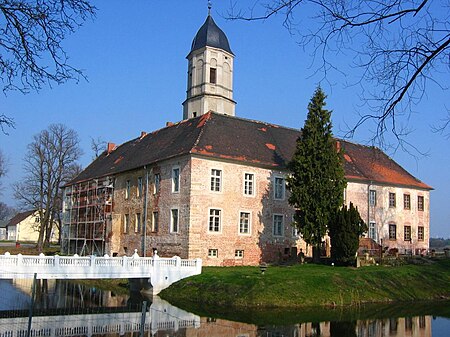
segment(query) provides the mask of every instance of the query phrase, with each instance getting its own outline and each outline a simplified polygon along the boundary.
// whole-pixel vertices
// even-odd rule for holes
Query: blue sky
[[[187,55],[194,35],[205,20],[207,13],[206,0],[183,1],[125,1],[93,1],[99,9],[95,20],[86,22],[83,27],[63,42],[73,65],[84,70],[89,80],[44,88],[40,92],[23,95],[14,91],[0,96],[1,112],[15,118],[16,128],[9,130],[9,135],[0,134],[0,147],[9,160],[9,174],[3,182],[4,189],[0,199],[10,205],[14,204],[9,183],[20,180],[23,175],[22,166],[27,144],[31,142],[33,136],[53,123],[62,123],[78,132],[84,153],[81,162],[83,166],[89,164],[93,155],[90,146],[91,137],[120,144],[139,135],[141,131],[151,131],[164,127],[167,121],[175,122],[182,119],[182,104],[186,94]],[[298,128],[302,127],[307,113],[307,105],[319,82],[328,96],[327,108],[331,109],[335,136],[342,136],[342,130],[358,120],[357,112],[361,104],[355,87],[348,86],[357,78],[357,70],[350,66],[351,57],[342,51],[333,59],[345,74],[331,73],[327,82],[321,81],[322,74],[314,74],[309,51],[299,47],[295,38],[282,26],[280,17],[264,22],[227,21],[223,18],[230,5],[230,1],[213,1],[212,14],[216,22],[227,35],[235,56],[234,73],[234,98],[237,102],[236,116]],[[448,94],[430,84],[426,94],[409,119],[409,126],[413,131],[407,139],[428,155],[416,157],[401,151],[388,154],[413,175],[435,188],[431,195],[431,236],[450,237],[449,177],[450,159],[450,140],[441,135],[431,132],[430,126],[446,116],[445,106]],[[367,123],[360,128],[352,141],[366,143],[372,135],[373,123]],[[435,74],[443,79],[448,73]]]

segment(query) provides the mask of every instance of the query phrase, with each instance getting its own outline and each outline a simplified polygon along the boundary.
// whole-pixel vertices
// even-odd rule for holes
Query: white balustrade
[[[0,255],[0,279],[23,278],[31,278],[36,274],[38,279],[87,279],[110,278],[150,278],[154,294],[158,293],[180,279],[199,274],[201,273],[202,263],[201,259],[187,260],[183,260],[179,257],[167,258],[160,258],[155,251],[154,257],[139,257],[136,250],[132,257],[110,257],[107,255],[102,257],[90,256],[46,256],[42,254],[38,256],[19,255],[11,255],[7,253]]]

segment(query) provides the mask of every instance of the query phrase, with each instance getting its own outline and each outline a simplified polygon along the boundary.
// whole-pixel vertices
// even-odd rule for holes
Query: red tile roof
[[[102,155],[93,162],[71,183],[111,175],[149,165],[171,158],[183,155],[192,154],[214,158],[242,162],[247,164],[271,168],[285,169],[295,150],[296,141],[300,134],[298,130],[262,122],[249,120],[210,112],[202,116],[177,123],[122,144],[109,154],[105,151]],[[410,174],[380,150],[374,147],[370,147],[339,140],[341,145],[345,152],[344,159],[345,174],[349,181],[361,181],[412,187],[426,189],[433,189],[428,185],[422,182]]]

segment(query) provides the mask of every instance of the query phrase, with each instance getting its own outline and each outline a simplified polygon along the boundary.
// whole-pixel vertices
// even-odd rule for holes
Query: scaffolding
[[[63,226],[63,251],[67,254],[90,255],[95,255],[99,256],[106,254],[106,243],[108,228],[111,229],[112,214],[113,206],[113,179],[109,177],[76,183],[65,188]]]

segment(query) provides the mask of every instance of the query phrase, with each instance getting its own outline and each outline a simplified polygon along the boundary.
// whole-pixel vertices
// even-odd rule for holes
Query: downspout
[[[144,236],[143,234],[142,247],[142,253],[145,258],[146,254],[146,250],[147,232],[147,209],[148,193],[149,173],[146,166],[144,166],[144,170],[146,171],[145,193],[144,200],[144,213],[143,230]]]
[[[371,181],[370,181],[368,186],[367,201],[367,225],[369,229],[369,231],[368,235],[370,238],[370,189],[373,182]]]

